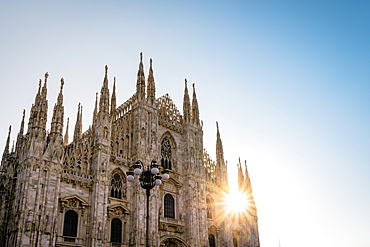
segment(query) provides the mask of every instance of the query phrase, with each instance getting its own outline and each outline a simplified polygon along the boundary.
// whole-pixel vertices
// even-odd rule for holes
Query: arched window
[[[109,241],[116,243],[121,243],[122,241],[122,223],[120,219],[116,218],[114,218],[111,222],[111,240]]]
[[[122,197],[126,197],[125,189],[125,185],[121,175],[118,173],[114,173],[112,177],[111,184],[111,191],[110,196],[115,198],[122,199]]]
[[[207,218],[211,219],[214,218],[214,201],[212,197],[208,196],[207,196],[206,200],[207,206]]]
[[[209,246],[212,247],[216,247],[215,238],[216,237],[212,234],[209,234],[208,239],[209,237]]]
[[[238,247],[238,242],[236,238],[233,238],[233,247]]]
[[[78,219],[78,215],[75,211],[71,210],[68,210],[65,214],[64,221],[63,236],[76,237],[77,237]]]
[[[172,161],[171,155],[172,157],[171,144],[171,143],[166,137],[162,139],[161,146],[161,157],[162,155],[161,161],[161,165],[166,169],[172,169]]]
[[[106,125],[104,128],[104,138],[108,138],[108,132],[109,134],[108,128]]]
[[[171,218],[175,219],[175,205],[173,196],[170,194],[166,194],[164,197],[164,217]]]

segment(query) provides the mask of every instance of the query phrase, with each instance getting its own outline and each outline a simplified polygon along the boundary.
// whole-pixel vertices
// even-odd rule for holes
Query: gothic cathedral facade
[[[243,171],[239,160],[239,188],[249,195],[249,209],[241,214],[230,217],[225,210],[223,198],[228,189],[227,163],[225,162],[219,129],[217,124],[216,162],[212,160],[203,147],[203,133],[194,83],[191,101],[186,80],[183,101],[183,114],[178,110],[168,94],[156,99],[156,89],[151,60],[148,77],[146,82],[141,53],[135,91],[127,101],[120,105],[116,106],[116,78],[111,95],[108,86],[108,67],[106,66],[100,97],[96,96],[92,124],[86,131],[82,132],[82,106],[78,105],[77,120],[74,127],[73,140],[69,141],[68,127],[70,122],[68,118],[64,134],[63,77],[61,81],[60,91],[53,109],[50,130],[47,130],[47,114],[48,110],[47,89],[48,73],[43,83],[40,79],[38,90],[30,111],[27,131],[25,132],[25,110],[22,118],[19,132],[14,145],[10,148],[10,128],[0,168],[0,246],[28,247],[47,246],[99,246],[134,247],[145,246],[146,224],[145,192],[137,182],[127,182],[126,172],[138,159],[147,164],[156,159],[161,169],[169,170],[170,179],[152,189],[150,198],[149,245],[153,247],[260,247],[259,240],[256,209],[247,169]]]

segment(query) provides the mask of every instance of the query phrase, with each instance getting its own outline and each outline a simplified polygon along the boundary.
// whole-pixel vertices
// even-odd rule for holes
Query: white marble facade
[[[224,210],[220,204],[222,193],[227,187],[227,170],[219,130],[217,125],[216,161],[211,160],[203,147],[202,123],[199,118],[199,108],[194,85],[191,100],[185,83],[183,106],[183,113],[179,111],[168,94],[156,99],[156,89],[151,60],[147,81],[145,77],[141,53],[137,78],[136,91],[131,98],[117,107],[116,103],[115,80],[111,95],[108,86],[108,67],[105,68],[105,74],[100,94],[96,99],[91,127],[82,133],[82,106],[78,106],[77,120],[74,128],[73,139],[69,139],[68,127],[69,121],[64,119],[63,95],[63,78],[53,113],[50,129],[47,133],[47,73],[41,82],[29,115],[28,127],[25,131],[25,112],[23,116],[20,129],[14,147],[10,149],[8,137],[1,163],[0,186],[0,246],[109,246],[132,247],[145,246],[146,224],[145,191],[135,182],[126,182],[126,173],[131,165],[139,159],[145,164],[149,164],[153,158],[160,164],[160,169],[168,168],[170,172],[170,179],[151,190],[150,205],[150,221],[149,228],[150,246],[173,247],[212,247],[259,246],[257,219],[254,203],[248,213],[235,219],[220,216]],[[251,188],[248,173],[242,174],[239,164],[239,185],[251,195]],[[67,131],[62,133],[64,126]]]

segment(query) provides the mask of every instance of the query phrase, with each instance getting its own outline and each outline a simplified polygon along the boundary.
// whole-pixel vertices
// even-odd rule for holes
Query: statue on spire
[[[45,80],[46,83],[49,76],[48,72],[46,72],[44,76]]]

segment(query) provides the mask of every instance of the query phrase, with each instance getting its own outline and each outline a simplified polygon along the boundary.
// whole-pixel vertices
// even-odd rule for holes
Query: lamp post
[[[128,172],[126,172],[128,181],[131,182],[135,180],[135,175],[139,176],[139,181],[142,188],[146,190],[146,206],[147,210],[146,219],[146,247],[150,247],[149,244],[149,204],[150,190],[156,186],[161,184],[163,179],[163,181],[169,180],[169,175],[167,170],[162,170],[162,176],[157,174],[159,174],[159,170],[157,162],[154,160],[152,160],[150,166],[145,167],[142,161],[138,160],[135,165],[130,167]],[[143,168],[143,172],[142,169],[140,169]]]

